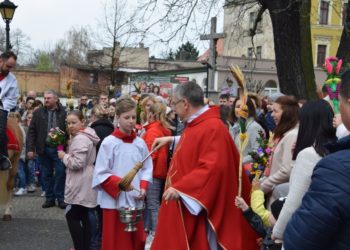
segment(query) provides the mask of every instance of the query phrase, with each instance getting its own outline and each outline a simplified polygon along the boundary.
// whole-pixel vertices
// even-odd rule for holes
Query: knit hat
[[[287,197],[283,197],[281,198],[280,198],[274,201],[271,205],[271,212],[275,219],[277,220],[284,204]]]
[[[171,108],[167,106],[166,109],[166,115],[167,115],[173,110]]]
[[[115,98],[111,98],[109,101],[110,104],[115,104],[116,103],[116,99]]]
[[[270,102],[274,102],[280,97],[285,95],[279,92],[277,92],[272,94],[268,97],[268,99]]]

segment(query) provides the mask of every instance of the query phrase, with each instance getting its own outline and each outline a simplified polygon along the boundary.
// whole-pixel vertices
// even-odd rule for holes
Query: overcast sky
[[[77,26],[77,27],[89,25],[93,27],[97,26],[97,17],[103,13],[102,8],[101,0],[12,0],[13,3],[18,6],[15,13],[10,28],[18,28],[31,38],[30,43],[35,48],[40,48],[55,44],[56,41],[64,37],[64,33],[69,30],[73,26]],[[5,28],[4,22],[1,27]]]
[[[99,19],[104,16],[103,5],[104,0],[11,0],[14,4],[18,6],[11,24],[11,29],[16,28],[21,29],[24,33],[30,37],[30,43],[34,49],[45,49],[52,48],[56,41],[63,38],[66,31],[67,31],[72,27],[90,26],[93,30],[97,28]],[[161,51],[166,49],[165,47],[160,49],[159,45],[150,48],[150,55],[154,55],[159,56]],[[206,42],[198,42],[197,46],[201,53],[206,49],[209,44]],[[222,22],[219,18],[218,23],[218,31],[222,30]],[[137,4],[137,0],[129,0],[129,3]],[[2,21],[0,27],[1,28],[5,29],[5,25]]]

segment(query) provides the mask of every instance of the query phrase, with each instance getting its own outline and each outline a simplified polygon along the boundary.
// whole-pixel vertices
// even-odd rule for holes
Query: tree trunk
[[[346,18],[340,42],[337,53],[337,57],[343,59],[343,70],[349,68],[350,60],[350,4],[347,5],[346,14]]]
[[[110,82],[113,87],[115,84],[115,68],[116,52],[116,44],[114,41],[111,53],[110,71]]]
[[[300,12],[300,28],[301,50],[301,58],[302,66],[304,73],[304,78],[306,83],[306,87],[307,95],[309,99],[318,99],[314,70],[312,55],[311,29],[310,25],[311,25],[310,15],[311,11],[311,0],[302,0]]]
[[[303,69],[302,57],[301,38],[300,17],[301,1],[281,0],[259,0],[259,2],[269,10],[273,28],[277,73],[281,92],[288,95],[292,95],[299,99],[308,99],[309,95],[307,91],[305,75],[312,73],[313,75],[313,69],[308,71]],[[305,56],[304,60],[308,60],[308,56]]]

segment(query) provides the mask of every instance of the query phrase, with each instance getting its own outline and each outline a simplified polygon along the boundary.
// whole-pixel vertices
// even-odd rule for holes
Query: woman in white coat
[[[328,153],[328,151],[325,147],[326,143],[331,143],[337,141],[336,130],[333,126],[333,120],[334,114],[330,104],[323,100],[319,100],[317,101],[309,101],[301,108],[299,118],[299,130],[296,145],[294,150],[293,159],[295,163],[291,173],[288,196],[277,221],[273,229],[273,238],[282,240],[285,229],[288,222],[295,211],[300,205],[303,197],[310,185],[312,173],[315,166],[320,159]]]
[[[261,179],[261,189],[265,194],[269,194],[273,191],[272,195],[269,199],[269,204],[271,204],[275,199],[286,195],[288,191],[288,185],[280,185],[289,182],[290,173],[292,168],[292,150],[297,138],[298,130],[298,116],[299,106],[294,97],[288,96],[280,96],[273,105],[273,109],[272,116],[275,122],[276,126],[274,130],[274,145],[269,168],[265,170],[265,178]]]

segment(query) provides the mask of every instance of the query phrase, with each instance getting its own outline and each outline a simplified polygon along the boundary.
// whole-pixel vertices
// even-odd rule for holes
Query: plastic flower
[[[266,153],[269,154],[272,152],[271,148],[269,147],[268,146],[265,150]]]
[[[341,80],[340,77],[340,73],[342,66],[343,62],[342,59],[338,59],[337,57],[332,56],[326,58],[324,65],[323,65],[327,73],[327,78],[325,82],[326,89],[330,99],[332,101],[332,105],[336,114],[340,113],[339,112],[339,93]]]
[[[55,147],[59,146],[60,145],[62,146],[66,144],[66,133],[57,127],[57,128],[50,129],[50,132],[49,132],[46,140],[49,145]]]
[[[249,171],[246,171],[251,180],[256,176],[258,171],[263,172],[268,166],[269,159],[272,153],[272,149],[271,148],[272,146],[270,140],[265,139],[265,135],[263,131],[259,131],[259,136],[257,139],[257,141],[259,145],[258,149],[255,151],[249,152],[249,154],[252,158],[252,163],[250,168]]]

